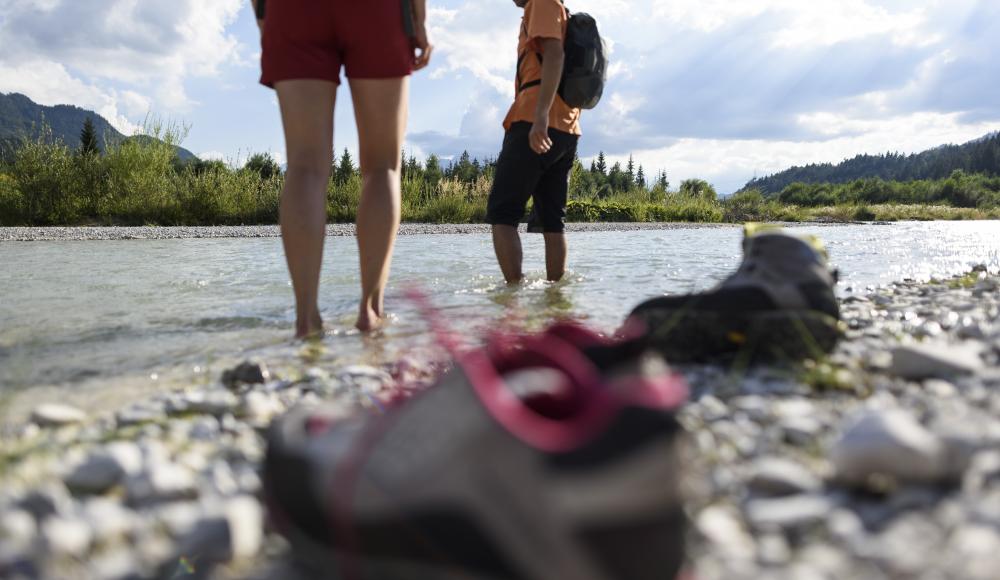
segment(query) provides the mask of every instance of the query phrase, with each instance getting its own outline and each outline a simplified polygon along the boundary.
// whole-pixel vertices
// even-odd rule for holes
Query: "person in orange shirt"
[[[565,36],[569,17],[560,0],[513,0],[524,12],[520,32],[514,102],[504,121],[505,135],[487,208],[487,220],[492,226],[494,248],[502,272],[508,284],[518,283],[523,277],[522,267],[523,253],[517,228],[524,215],[529,198],[534,198],[535,213],[544,231],[547,279],[558,282],[565,273],[567,254],[564,226],[569,176],[574,163],[580,131],[580,110],[569,107],[557,94],[563,70]]]

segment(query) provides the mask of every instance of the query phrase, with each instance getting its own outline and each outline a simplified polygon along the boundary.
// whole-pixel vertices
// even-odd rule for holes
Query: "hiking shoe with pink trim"
[[[659,359],[627,343],[609,343],[578,326],[562,324],[533,337],[495,339],[488,347],[464,354],[438,384],[380,414],[346,420],[328,419],[322,408],[295,410],[272,426],[264,471],[264,487],[273,522],[288,538],[301,560],[323,575],[347,578],[460,578],[544,580],[662,580],[675,578],[683,562],[685,521],[678,488],[681,429],[673,413],[688,397],[684,384]]]

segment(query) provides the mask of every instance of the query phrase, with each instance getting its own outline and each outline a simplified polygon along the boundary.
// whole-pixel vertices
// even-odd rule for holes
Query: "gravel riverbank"
[[[696,459],[690,470],[691,557],[697,579],[805,579],[996,578],[1000,559],[1000,277],[980,272],[960,279],[928,283],[903,282],[843,302],[846,337],[829,361],[802,369],[759,368],[740,372],[707,365],[680,368],[692,386],[693,398],[681,413]],[[6,430],[0,441],[0,574],[1,578],[277,577],[284,543],[266,530],[257,470],[264,451],[262,432],[271,419],[293,405],[337,400],[346,414],[367,411],[397,391],[395,384],[424,385],[434,379],[436,366],[413,359],[385,367],[312,368],[295,377],[273,377],[260,363],[243,365],[214,385],[167,393],[95,418],[59,404],[39,406],[28,425]]]
[[[88,241],[111,240],[149,240],[203,238],[263,238],[280,237],[279,226],[191,226],[163,227],[145,226],[141,227],[8,227],[0,228],[0,241]],[[570,223],[566,225],[567,232],[620,231],[738,227],[731,224],[672,223]],[[399,235],[472,234],[486,234],[490,232],[490,226],[486,224],[433,224],[403,223],[399,230]],[[354,236],[356,227],[352,224],[331,224],[327,226],[327,236]]]

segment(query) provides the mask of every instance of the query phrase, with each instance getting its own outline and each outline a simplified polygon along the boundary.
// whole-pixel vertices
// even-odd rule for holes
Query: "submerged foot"
[[[383,318],[377,314],[371,306],[363,306],[360,309],[357,321],[355,327],[362,332],[371,332],[380,329],[383,324]]]
[[[295,339],[300,340],[317,338],[321,338],[324,334],[323,320],[317,311],[309,319],[302,321],[297,321],[296,328]]]

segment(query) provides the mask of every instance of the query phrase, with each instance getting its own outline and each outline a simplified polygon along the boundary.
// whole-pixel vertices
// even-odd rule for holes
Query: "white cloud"
[[[666,167],[674,186],[689,178],[704,178],[715,184],[721,193],[730,193],[740,188],[753,176],[761,177],[781,171],[795,165],[830,162],[835,163],[862,153],[876,154],[889,152],[916,153],[944,144],[967,142],[997,129],[998,123],[962,124],[959,114],[917,113],[892,118],[859,120],[836,113],[818,113],[801,118],[801,123],[837,127],[839,136],[825,141],[682,139],[667,148],[635,151],[636,162],[644,164],[648,172]],[[626,156],[611,156],[615,160],[625,160]]]
[[[3,17],[0,23],[0,65],[7,67],[27,66],[44,70],[58,68],[60,85],[34,75],[18,83],[28,97],[42,99],[53,90],[62,90],[64,102],[76,96],[78,85],[108,84],[107,80],[128,88],[121,105],[130,116],[143,107],[148,110],[154,98],[162,111],[170,113],[182,112],[193,105],[186,93],[185,81],[190,78],[216,75],[222,65],[239,61],[244,48],[227,29],[240,11],[247,8],[242,0],[75,0],[7,0],[2,3]]]
[[[927,21],[925,8],[918,8],[905,12],[892,12],[882,7],[873,5],[865,0],[813,0],[809,2],[776,2],[790,17],[787,24],[774,39],[774,46],[791,48],[807,46],[832,46],[843,42],[870,37],[889,37],[898,45],[922,45],[934,43],[938,35],[926,35],[921,32]]]
[[[106,119],[118,130],[127,135],[133,134],[141,128],[129,119],[129,115],[134,115],[135,107],[145,101],[143,97],[130,91],[119,92],[112,90],[106,90],[72,77],[62,65],[45,61],[40,61],[17,66],[13,66],[0,62],[0,92],[9,93],[15,92],[25,94],[42,105],[51,106],[62,104],[71,104],[94,111]]]
[[[900,44],[925,43],[932,39],[917,31],[926,24],[927,16],[924,6],[905,11],[892,11],[869,0],[812,0],[806,3],[799,0],[704,0],[697,2],[686,0],[653,0],[653,18],[665,20],[678,28],[710,33],[722,28],[736,31],[741,21],[765,16],[774,23],[775,34],[767,40],[769,44],[779,47],[830,46],[843,42],[873,36],[889,36]]]
[[[432,78],[443,79],[466,72],[470,74],[503,95],[512,95],[514,84],[513,76],[516,59],[516,46],[512,40],[516,41],[518,19],[515,11],[508,9],[512,18],[496,18],[481,5],[481,0],[472,0],[456,10],[431,7],[428,14],[429,36],[435,48]]]
[[[679,28],[689,28],[703,32],[711,32],[737,20],[760,15],[769,8],[769,3],[752,0],[735,1],[727,0],[702,0],[698,2],[693,2],[689,0],[653,0],[651,16],[656,19],[664,19]]]

